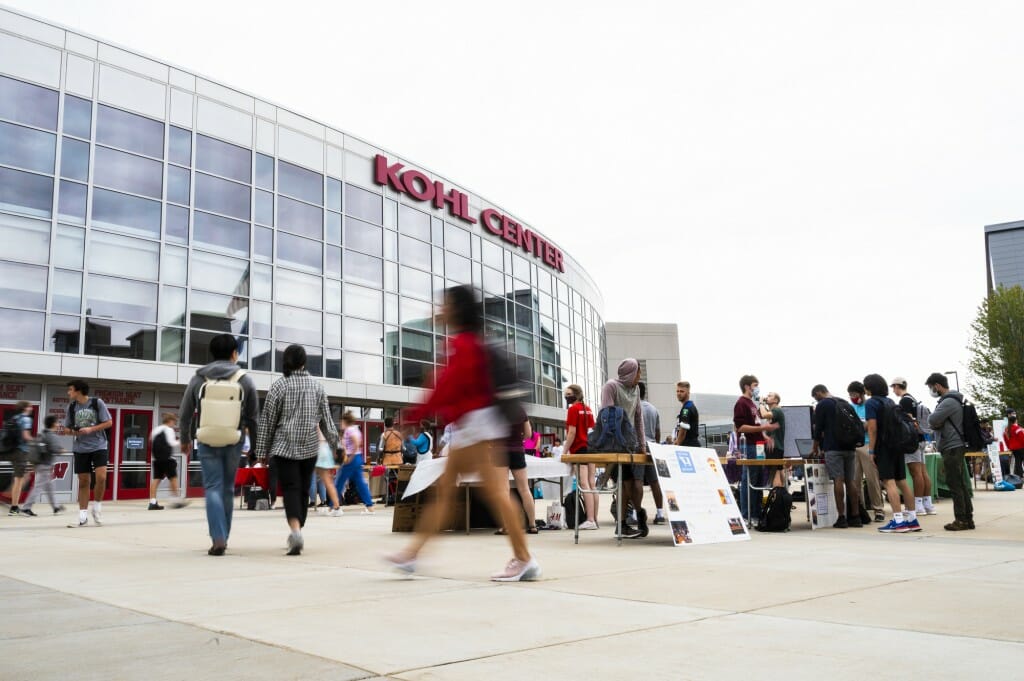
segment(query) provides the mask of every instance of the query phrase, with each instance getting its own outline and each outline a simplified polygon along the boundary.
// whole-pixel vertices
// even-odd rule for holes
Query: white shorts
[[[480,442],[506,439],[509,434],[508,424],[496,406],[491,406],[469,412],[461,417],[456,423],[452,435],[451,448],[465,448]]]
[[[329,443],[325,442],[319,443],[317,460],[315,464],[316,468],[327,469],[335,468],[337,465],[334,460],[333,452],[331,450]]]

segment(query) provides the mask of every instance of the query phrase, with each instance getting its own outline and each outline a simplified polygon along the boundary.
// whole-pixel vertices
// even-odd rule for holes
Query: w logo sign
[[[53,465],[52,470],[52,478],[55,480],[62,480],[66,477],[69,467],[69,462],[58,462]]]

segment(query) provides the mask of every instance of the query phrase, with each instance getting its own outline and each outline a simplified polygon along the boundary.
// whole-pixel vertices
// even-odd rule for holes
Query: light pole
[[[953,375],[954,377],[956,389],[957,392],[960,392],[959,387],[958,372],[954,370],[955,371],[947,371],[943,373],[946,375]]]

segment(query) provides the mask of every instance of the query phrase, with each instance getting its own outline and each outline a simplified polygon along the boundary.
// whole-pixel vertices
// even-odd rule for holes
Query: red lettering
[[[546,264],[554,268],[556,264],[554,258],[554,254],[555,250],[550,243],[545,242],[543,250],[543,257],[545,264]]]
[[[497,220],[499,213],[492,209],[486,209],[481,213],[480,220],[487,230],[498,236],[502,236],[502,228],[500,224],[496,222],[492,222],[492,219]]]
[[[449,211],[454,215],[458,216],[458,211],[461,206],[461,199],[462,193],[454,189],[450,190],[446,196],[444,193],[444,187],[443,183],[439,181],[434,181],[434,190],[433,205],[439,209],[443,208],[445,204],[449,204]]]
[[[518,243],[520,247],[528,253],[532,251],[534,243],[534,234],[527,229],[520,229]]]
[[[458,216],[470,224],[474,224],[478,221],[469,214],[469,202],[467,194],[461,194],[461,207]]]
[[[418,200],[430,200],[434,198],[435,192],[434,184],[421,172],[414,170],[408,170],[401,175],[402,183],[407,193]],[[420,186],[418,188],[416,182],[420,182]]]
[[[514,221],[507,217],[509,216],[502,215],[502,225],[503,229],[502,234],[502,238],[508,242],[519,246],[519,225]]]
[[[375,183],[382,185],[389,186],[395,190],[400,192],[404,191],[398,173],[405,165],[398,163],[388,165],[386,157],[379,154],[375,156]]]
[[[565,271],[563,261],[563,255],[561,251],[557,249],[553,249],[555,250],[554,257],[555,261],[555,265],[560,272],[564,273]]]
[[[68,467],[68,462],[58,462],[53,465],[52,472],[52,478],[55,480],[63,480],[67,473]]]

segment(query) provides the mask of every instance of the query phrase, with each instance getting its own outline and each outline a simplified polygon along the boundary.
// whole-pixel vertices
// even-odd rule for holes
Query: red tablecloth
[[[264,466],[259,468],[240,468],[237,470],[234,483],[236,487],[244,485],[257,485],[265,489],[268,487],[268,479],[269,469]]]

